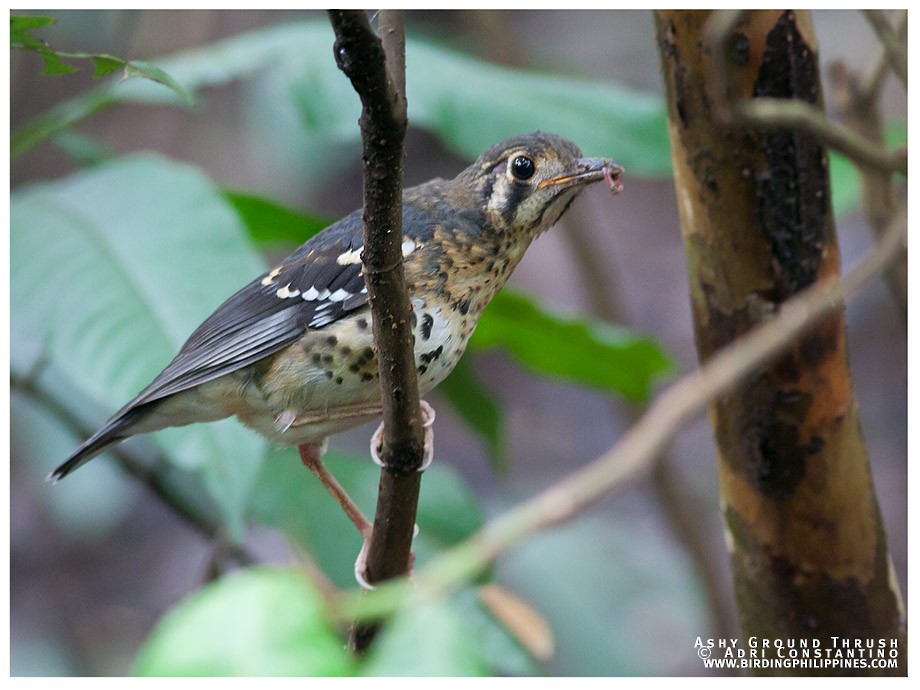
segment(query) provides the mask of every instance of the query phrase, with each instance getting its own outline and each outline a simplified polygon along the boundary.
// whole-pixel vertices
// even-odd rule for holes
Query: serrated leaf
[[[93,78],[98,79],[113,71],[123,68],[125,65],[125,60],[108,55],[98,54],[89,56],[95,66]]]
[[[298,246],[331,224],[332,220],[310,215],[286,207],[272,200],[245,192],[234,190],[224,190],[223,194],[236,210],[249,232],[251,239],[264,249],[275,248],[287,245]]]
[[[61,59],[60,54],[49,51],[38,51],[43,60],[43,69],[41,74],[50,76],[66,74],[78,71],[79,68],[66,63]]]
[[[451,373],[437,388],[437,392],[444,397],[469,427],[475,431],[486,444],[493,469],[503,473],[508,469],[504,435],[504,414],[500,403],[482,384],[477,377],[469,356],[460,359]]]
[[[597,320],[578,319],[549,312],[525,295],[506,288],[498,293],[482,316],[470,342],[472,349],[504,348],[529,369],[537,373],[620,394],[630,400],[638,402],[647,398],[652,380],[670,368],[670,360],[653,340],[636,335],[623,328]]]
[[[21,42],[29,39],[36,40],[30,36],[28,32],[36,28],[53,25],[57,22],[53,17],[47,16],[24,16],[10,15],[10,37],[11,43]]]
[[[35,185],[14,192],[11,197],[11,328],[23,335],[40,340],[47,358],[89,397],[112,412],[129,400],[165,366],[195,327],[228,296],[264,269],[260,258],[249,243],[238,219],[214,185],[197,170],[147,153],[125,158],[53,183]],[[235,536],[242,536],[244,510],[265,450],[260,439],[231,419],[216,423],[164,430],[153,436],[174,464],[199,473]]]
[[[235,573],[207,586],[182,602],[158,623],[140,652],[135,674],[145,676],[349,676],[354,671],[354,662],[344,648],[344,643],[325,614],[322,598],[310,581],[296,570],[277,570],[266,568],[255,568]]]

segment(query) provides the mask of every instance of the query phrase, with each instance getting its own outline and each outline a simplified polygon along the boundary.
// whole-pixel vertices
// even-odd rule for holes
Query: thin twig
[[[907,244],[907,216],[901,215],[893,221],[884,238],[849,272],[841,278],[816,283],[784,303],[773,318],[758,325],[746,334],[717,352],[695,371],[682,377],[666,389],[620,440],[606,453],[555,485],[491,521],[474,536],[443,554],[415,576],[415,590],[425,596],[436,596],[478,575],[499,555],[526,537],[566,521],[646,472],[658,454],[681,426],[704,411],[711,401],[728,393],[753,370],[782,354],[796,340],[818,326],[824,318],[843,306],[844,300],[859,291],[905,252]],[[391,583],[380,588],[362,601],[361,616],[380,616],[392,611],[405,593],[404,583]],[[345,616],[357,612],[354,600],[346,598],[340,611]]]
[[[890,68],[887,52],[882,46],[871,68],[867,70],[859,89],[864,98],[874,100],[878,98],[882,86]],[[907,21],[907,10],[898,10],[893,16],[893,21],[898,40],[902,42],[906,39]]]
[[[906,88],[907,82],[907,73],[908,69],[905,48],[895,31],[882,10],[862,10],[864,15],[872,27],[883,46],[887,55],[892,70]]]
[[[856,134],[851,130],[830,120],[822,110],[803,101],[761,97],[732,105],[733,123],[753,127],[785,127],[809,134],[822,143],[841,152],[860,164],[885,172],[896,172],[907,177],[907,150],[902,148],[889,152],[884,147]]]

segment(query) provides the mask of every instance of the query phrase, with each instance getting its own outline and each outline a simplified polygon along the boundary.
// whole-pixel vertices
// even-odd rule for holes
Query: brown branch
[[[774,317],[757,325],[741,337],[717,351],[700,367],[671,384],[610,450],[555,485],[492,520],[472,537],[439,556],[416,575],[413,588],[422,597],[437,596],[480,574],[500,554],[527,537],[566,521],[647,472],[657,456],[682,425],[704,412],[709,403],[735,389],[752,371],[783,354],[796,340],[820,326],[825,318],[842,307],[845,299],[859,292],[888,266],[904,254],[907,244],[907,219],[901,215],[888,230],[884,238],[849,272],[841,277],[816,283],[784,303]],[[397,582],[379,588],[359,604],[345,596],[339,614],[374,617],[392,613],[406,590]]]
[[[335,11],[329,13],[336,37],[335,56],[337,64],[348,77],[362,101],[361,125],[364,168],[364,273],[370,301],[379,368],[383,411],[383,442],[379,454],[382,465],[374,527],[367,553],[366,578],[372,584],[408,573],[421,476],[423,433],[417,376],[414,359],[410,304],[402,264],[402,189],[403,141],[407,123],[405,98],[399,85],[403,84],[404,44],[401,12],[382,11],[380,25],[392,54],[388,55],[363,11]],[[355,631],[352,644],[361,651],[374,635],[374,628]]]

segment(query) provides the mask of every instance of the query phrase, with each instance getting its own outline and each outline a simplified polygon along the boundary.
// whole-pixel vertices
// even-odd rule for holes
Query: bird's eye
[[[520,155],[515,157],[511,163],[511,171],[513,176],[518,180],[525,181],[533,177],[535,170],[535,165],[532,159],[522,155]]]

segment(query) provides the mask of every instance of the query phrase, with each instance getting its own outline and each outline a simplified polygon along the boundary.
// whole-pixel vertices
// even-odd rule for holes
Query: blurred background
[[[704,673],[693,648],[693,640],[736,632],[728,562],[720,524],[714,450],[708,423],[703,417],[681,432],[670,449],[666,469],[606,500],[576,520],[522,544],[499,560],[495,579],[527,600],[553,628],[557,651],[541,670],[560,675],[698,675]],[[136,481],[102,459],[54,488],[40,480],[61,458],[45,458],[36,470],[33,437],[53,438],[66,455],[78,439],[29,413],[30,401],[13,392],[11,437],[11,671],[13,675],[119,675],[129,673],[138,647],[162,614],[207,577],[214,548]],[[560,313],[609,316],[657,341],[674,359],[676,374],[696,366],[684,262],[672,184],[666,175],[634,176],[626,165],[625,192],[614,200],[600,185],[583,194],[560,225],[534,243],[510,283]],[[84,120],[75,130],[115,154],[152,150],[199,167],[219,185],[262,195],[306,212],[336,219],[361,205],[360,147],[356,138],[309,140],[286,114],[266,108],[279,86],[276,76],[266,70],[203,90],[194,109],[128,102]],[[476,372],[504,409],[507,473],[495,472],[486,446],[435,393],[428,397],[437,409],[437,462],[454,467],[490,516],[549,485],[607,450],[640,409],[601,393],[528,373],[500,350],[471,355]],[[409,11],[406,32],[491,62],[579,80],[615,83],[657,98],[662,91],[652,15],[644,11]],[[847,306],[850,360],[877,493],[902,591],[907,596],[906,331],[883,284],[877,281]],[[324,13],[276,11],[52,11],[59,22],[40,34],[57,49],[151,59],[285,22],[325,21]],[[41,59],[14,51],[11,64],[11,129],[94,86],[90,70],[57,77],[40,76]],[[814,11],[823,70],[834,59],[876,55],[876,38],[857,11]],[[407,187],[436,176],[451,177],[471,159],[410,121],[405,172]],[[11,167],[11,189],[78,171],[72,148],[45,143],[17,159]],[[845,269],[872,244],[863,213],[853,209],[837,218]],[[279,563],[290,559],[282,534],[264,527],[252,527],[246,543],[263,560]],[[332,448],[365,456],[371,428],[361,428],[332,440]],[[906,123],[906,96],[891,83],[885,91],[886,117]],[[588,132],[559,131],[581,143],[586,155],[618,157],[618,150],[587,150]]]

